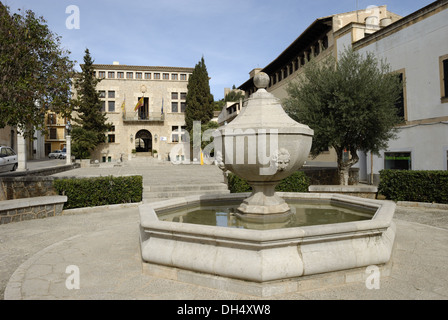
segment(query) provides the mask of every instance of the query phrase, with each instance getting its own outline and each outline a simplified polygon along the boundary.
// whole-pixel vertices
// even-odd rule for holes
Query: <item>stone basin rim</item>
[[[347,203],[351,205],[367,207],[377,210],[370,220],[298,227],[285,229],[259,230],[230,228],[163,221],[159,220],[156,211],[167,210],[195,205],[199,205],[203,202],[214,200],[221,202],[227,200],[236,200],[244,199],[249,193],[241,193],[237,194],[194,196],[177,198],[149,204],[140,205],[140,225],[145,233],[163,233],[176,234],[180,237],[202,237],[216,240],[221,239],[233,239],[250,243],[256,242],[260,243],[276,241],[293,241],[299,243],[313,241],[320,241],[356,237],[368,234],[380,234],[384,232],[391,226],[396,204],[387,200],[373,200],[344,195],[332,194],[282,193],[277,193],[286,200],[298,199],[309,200],[324,200],[336,203]]]

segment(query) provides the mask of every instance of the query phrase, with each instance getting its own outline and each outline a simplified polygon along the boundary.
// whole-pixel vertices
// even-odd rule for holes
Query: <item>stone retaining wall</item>
[[[58,178],[54,177],[36,176],[25,176],[23,177],[4,177],[0,178],[0,201],[9,200],[38,197],[58,195],[54,189],[53,185],[53,181]]]
[[[0,201],[0,224],[5,224],[15,222],[56,216],[62,213],[64,204],[67,200],[67,196],[50,196],[46,197],[39,197],[31,198]]]

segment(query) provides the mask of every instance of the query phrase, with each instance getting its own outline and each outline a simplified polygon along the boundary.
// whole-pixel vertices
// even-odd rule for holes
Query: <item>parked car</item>
[[[66,148],[63,148],[61,151],[61,153],[59,157],[59,159],[66,159]]]
[[[62,151],[60,150],[56,150],[54,151],[50,153],[49,153],[48,157],[51,159],[59,159],[61,155]]]
[[[0,146],[0,172],[13,171],[17,170],[18,163],[18,159],[17,155],[13,149],[9,147],[4,146]]]

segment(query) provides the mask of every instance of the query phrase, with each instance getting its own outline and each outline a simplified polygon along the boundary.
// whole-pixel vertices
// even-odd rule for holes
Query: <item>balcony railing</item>
[[[156,112],[148,113],[141,112],[141,113],[123,115],[123,121],[126,122],[159,122],[164,121],[164,114]]]

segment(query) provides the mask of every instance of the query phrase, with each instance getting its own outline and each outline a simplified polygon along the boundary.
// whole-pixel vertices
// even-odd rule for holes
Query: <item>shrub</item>
[[[142,198],[142,192],[143,188],[142,183],[143,180],[141,176],[137,176],[115,177],[110,176],[106,177],[82,178],[58,179],[54,181],[54,189],[61,195],[66,195],[68,199],[63,209],[68,209],[99,206],[113,204],[141,202]]]
[[[276,187],[276,192],[308,192],[308,188],[310,184],[309,178],[302,171],[298,171],[290,176],[282,180]],[[230,192],[232,193],[251,192],[252,190],[251,186],[247,182],[247,181],[229,172],[228,177],[228,184]]]
[[[448,171],[422,171],[388,170],[382,170],[380,173],[380,183],[377,191],[388,199],[396,201],[408,201],[423,202],[448,203]]]

